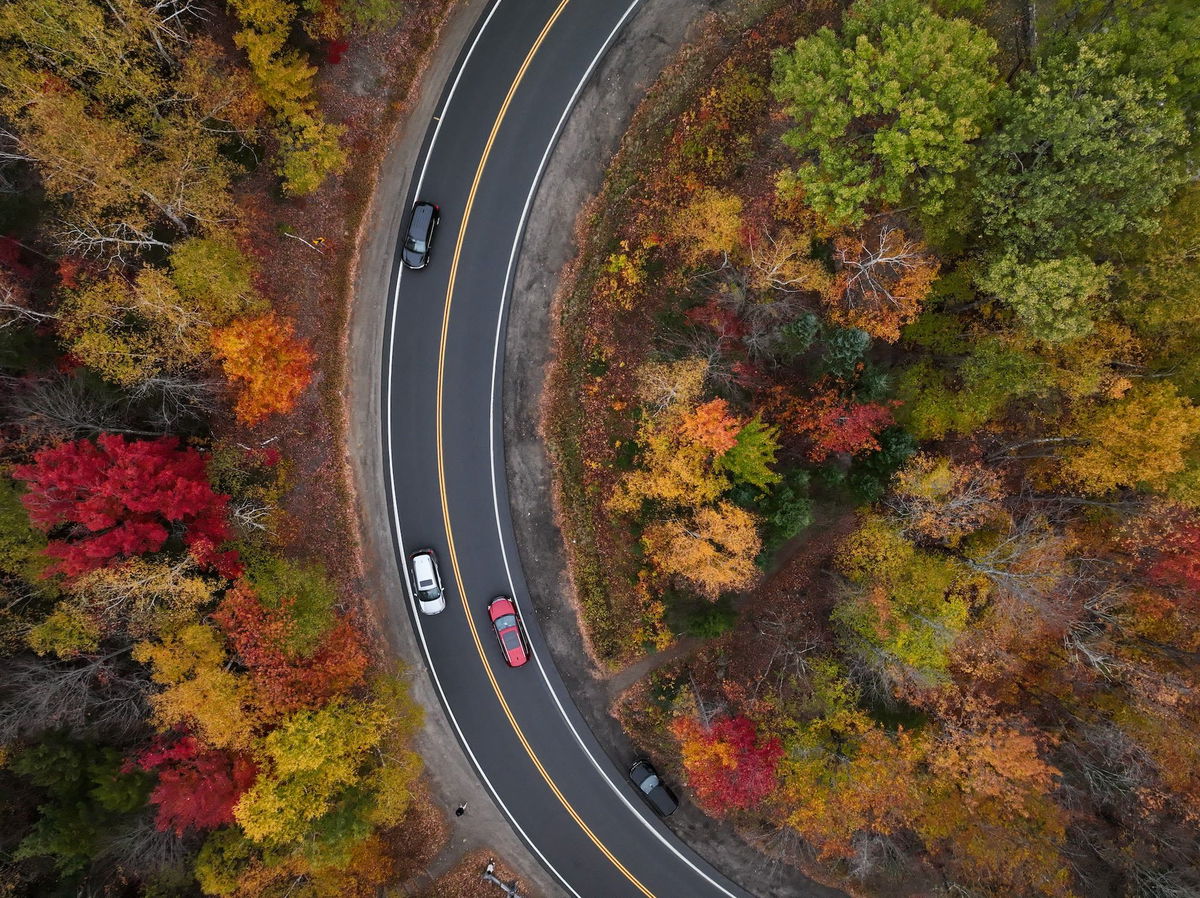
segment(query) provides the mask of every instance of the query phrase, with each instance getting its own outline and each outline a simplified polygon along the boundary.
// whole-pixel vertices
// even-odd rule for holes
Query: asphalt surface
[[[435,687],[471,763],[519,835],[569,894],[585,897],[745,895],[666,830],[594,739],[558,677],[531,608],[516,548],[504,476],[501,400],[504,318],[515,255],[532,191],[557,132],[594,64],[633,8],[610,0],[498,0],[484,15],[437,108],[408,204],[419,197],[440,204],[441,220],[428,269],[400,272],[398,242],[384,338],[383,397],[384,460],[398,564],[416,548],[432,547],[439,557],[448,600],[446,611],[430,618],[409,610]],[[523,611],[534,658],[521,669],[507,669],[490,628],[485,606],[499,594],[514,596]]]

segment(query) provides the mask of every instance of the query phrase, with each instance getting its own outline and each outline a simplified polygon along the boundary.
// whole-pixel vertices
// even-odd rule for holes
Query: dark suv
[[[629,777],[651,806],[662,817],[670,816],[678,808],[679,802],[673,791],[662,782],[653,766],[647,760],[638,760],[631,767],[629,771]]]
[[[405,265],[411,269],[422,269],[428,264],[434,232],[440,221],[440,208],[431,202],[418,201],[413,208],[403,242],[402,259]]]

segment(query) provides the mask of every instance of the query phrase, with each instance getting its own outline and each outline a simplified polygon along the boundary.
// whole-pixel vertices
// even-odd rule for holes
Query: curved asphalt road
[[[440,205],[442,216],[431,265],[421,272],[400,271],[397,247],[384,349],[383,415],[384,448],[398,562],[417,547],[433,547],[440,558],[448,601],[446,612],[429,618],[410,610],[436,688],[468,756],[516,831],[569,893],[581,898],[746,896],[670,833],[643,803],[618,767],[602,752],[566,693],[532,613],[525,616],[535,660],[520,670],[505,667],[487,621],[486,603],[497,594],[514,595],[524,610],[530,607],[514,541],[503,473],[499,370],[507,292],[530,197],[556,135],[584,80],[639,0],[618,0],[497,0],[480,21],[432,122],[413,192]]]

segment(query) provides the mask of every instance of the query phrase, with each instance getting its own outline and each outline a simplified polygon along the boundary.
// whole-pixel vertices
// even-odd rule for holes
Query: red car
[[[527,662],[530,654],[519,615],[514,601],[507,597],[501,596],[492,600],[488,607],[489,616],[507,664],[511,667],[519,667]]]

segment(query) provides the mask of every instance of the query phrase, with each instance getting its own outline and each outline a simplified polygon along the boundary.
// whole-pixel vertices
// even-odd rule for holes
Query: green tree
[[[152,784],[152,777],[140,770],[125,772],[123,759],[119,751],[59,735],[54,735],[14,756],[10,769],[44,791],[47,799],[38,807],[39,817],[11,856],[13,860],[49,856],[60,873],[70,875],[82,872],[97,856],[103,837],[126,815],[144,806]]]
[[[755,416],[738,431],[735,444],[714,459],[714,468],[729,474],[733,481],[751,485],[765,492],[780,479],[780,475],[772,469],[779,447],[776,437],[777,428],[764,423],[760,416]]]
[[[1054,28],[1046,30],[1049,44],[1055,49],[1072,49],[1083,40],[1094,42],[1099,48],[1121,54],[1123,71],[1153,82],[1164,91],[1169,101],[1185,109],[1193,120],[1200,111],[1200,55],[1195,52],[1200,43],[1200,8],[1190,0],[1125,0],[1121,3],[1111,3],[1106,0],[1069,0],[1069,8]],[[1068,5],[1067,0],[1059,0],[1060,5]]]
[[[962,19],[941,17],[920,0],[859,0],[845,14],[840,35],[826,27],[798,41],[794,49],[777,55],[773,90],[800,126],[786,133],[785,143],[815,159],[801,163],[797,173],[812,207],[835,223],[860,223],[871,205],[898,205],[911,195],[927,218],[941,214],[960,174],[971,164],[973,142],[983,134],[996,92],[995,41],[982,29]]]
[[[305,31],[315,39],[330,40],[342,37],[348,33],[394,27],[401,19],[406,9],[401,0],[337,0],[331,3],[324,0],[303,0],[303,9],[307,13],[304,23]]]
[[[311,652],[337,622],[335,610],[338,595],[321,565],[296,563],[275,555],[271,554],[255,560],[249,565],[246,576],[253,590],[265,607],[276,609],[286,606],[288,616],[292,623],[291,634],[287,646],[287,650],[300,656]]]
[[[254,265],[241,249],[233,235],[226,231],[216,230],[203,237],[192,237],[174,244],[170,259],[170,277],[180,296],[195,308],[207,324],[217,327],[225,325],[234,317],[265,311],[267,305],[253,285]]]
[[[1084,336],[1092,330],[1094,319],[1102,312],[1100,305],[1107,296],[1108,282],[1112,273],[1111,265],[1099,265],[1085,256],[1071,256],[1040,261],[1020,262],[1014,254],[1008,253],[995,260],[978,279],[978,286],[1010,306],[1033,337],[1051,342],[1064,342]]]
[[[1157,227],[1157,215],[1188,176],[1182,153],[1190,141],[1185,113],[1156,79],[1143,72],[1129,73],[1125,54],[1106,48],[1103,40],[1086,38],[1076,48],[1064,50],[1042,61],[1034,72],[1021,74],[1014,91],[999,103],[1000,128],[986,140],[979,162],[976,196],[988,240],[1023,257],[1047,258],[1094,247],[1125,231],[1150,232]]]
[[[196,879],[205,895],[232,896],[238,893],[241,878],[260,857],[261,850],[235,826],[216,830],[208,835],[198,853],[194,865]]]
[[[763,517],[763,554],[769,557],[786,542],[812,524],[812,502],[809,496],[809,473],[802,468],[792,468],[781,476],[781,480],[758,504]]]
[[[1044,394],[1050,388],[1053,373],[1049,364],[1026,349],[1000,337],[988,337],[964,348],[956,372],[953,367],[941,367],[926,357],[904,371],[899,379],[897,393],[902,402],[897,417],[920,439],[939,439],[950,433],[969,433],[1002,415],[1011,400]]]
[[[880,674],[895,681],[928,684],[944,677],[948,668],[950,646],[966,626],[970,608],[968,597],[963,590],[955,588],[964,571],[953,559],[923,551],[904,548],[899,558],[887,556],[883,565],[867,576],[867,588],[852,590],[835,608],[830,617],[841,629],[847,648]]]

